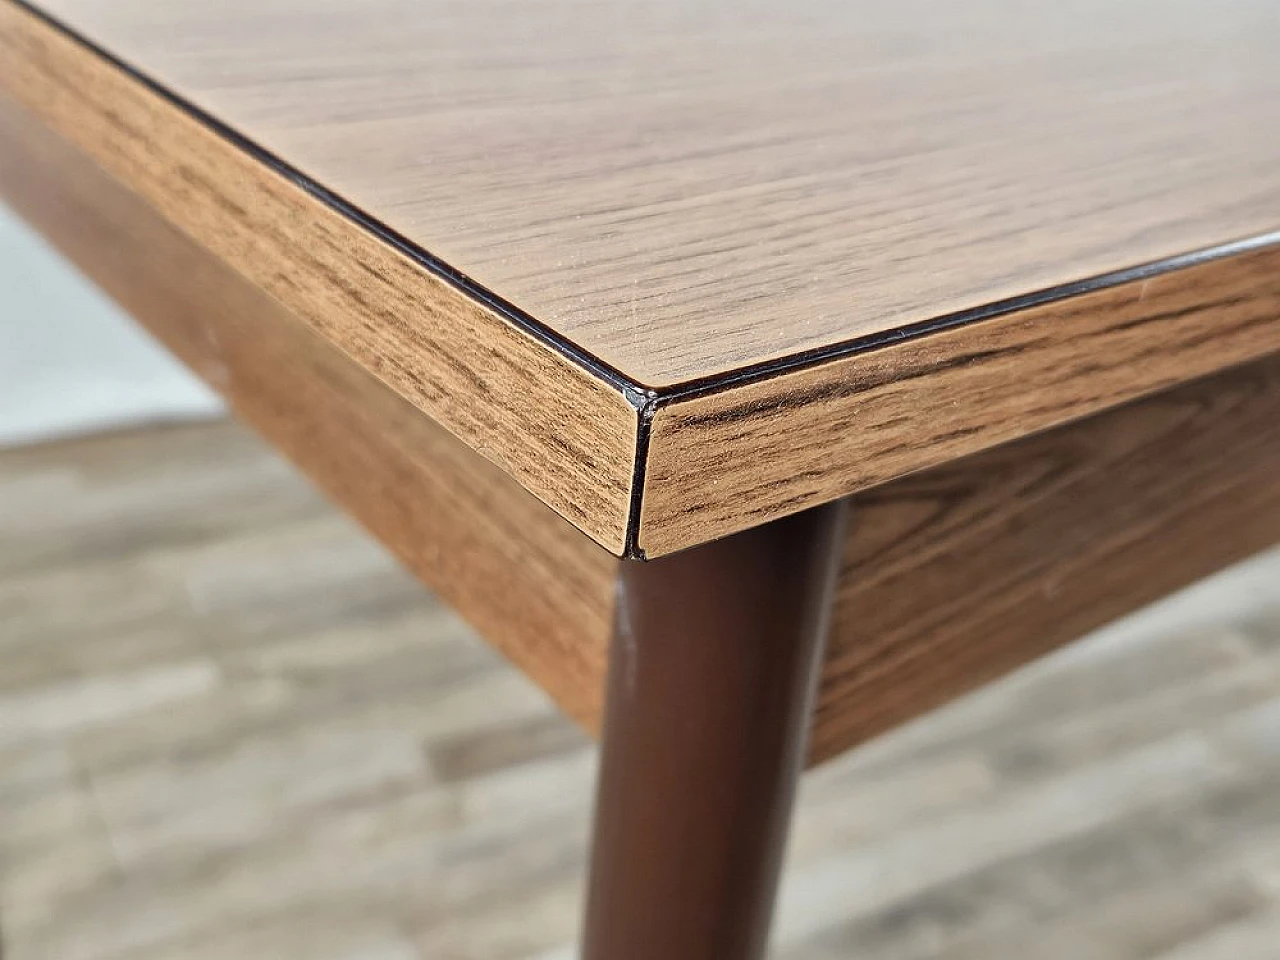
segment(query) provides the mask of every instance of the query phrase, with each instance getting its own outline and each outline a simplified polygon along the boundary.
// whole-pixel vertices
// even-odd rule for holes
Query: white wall
[[[0,445],[11,445],[135,423],[219,415],[222,408],[217,398],[10,211],[0,205]]]

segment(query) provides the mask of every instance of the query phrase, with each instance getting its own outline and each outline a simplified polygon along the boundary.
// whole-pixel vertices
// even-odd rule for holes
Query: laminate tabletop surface
[[[38,0],[37,8],[0,0],[0,90],[302,320],[614,552],[654,555],[690,545],[1280,349],[1280,6],[1265,0],[1078,0],[1052,5],[1016,2],[631,0],[223,0]]]

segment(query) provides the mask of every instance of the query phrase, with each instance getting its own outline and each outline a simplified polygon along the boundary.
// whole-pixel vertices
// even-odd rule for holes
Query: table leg
[[[659,560],[626,563],[621,576],[610,664],[583,955],[588,960],[754,960],[765,950],[796,782],[803,766],[805,743],[841,541],[841,506],[836,503]]]

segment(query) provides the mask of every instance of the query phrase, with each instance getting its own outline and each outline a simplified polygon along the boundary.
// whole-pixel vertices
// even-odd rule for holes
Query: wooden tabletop
[[[0,0],[0,90],[234,269],[614,553],[657,556],[1064,422],[1280,348],[1280,8],[1257,0],[942,4],[913,0],[795,0],[789,3],[455,0],[303,3],[299,0],[40,0],[39,10]]]

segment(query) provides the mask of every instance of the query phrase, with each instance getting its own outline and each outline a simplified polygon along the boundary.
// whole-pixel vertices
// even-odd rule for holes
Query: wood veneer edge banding
[[[339,214],[342,215],[466,295],[476,299],[564,357],[615,388],[637,412],[636,444],[629,506],[621,556],[626,559],[646,560],[638,538],[651,423],[659,400],[678,393],[682,386],[663,391],[642,385],[460,271],[337,194],[290,163],[155,80],[52,15],[26,0],[9,1],[113,66],[144,87]]]
[[[1025,310],[1041,307],[1213,262],[1263,250],[1269,247],[1280,247],[1280,229],[1250,237],[1052,287],[967,310],[939,316],[893,332],[848,340],[819,350],[794,354],[772,361],[746,366],[712,378],[705,378],[650,391],[650,397],[638,408],[637,461],[624,558],[646,560],[648,555],[640,540],[643,500],[650,449],[651,428],[655,416],[666,407],[685,401],[732,393],[736,389],[816,369],[821,366],[905,344],[918,339],[1011,316]]]
[[[649,556],[659,556],[869,488],[913,472],[1090,415],[1280,349],[1280,288],[1275,283],[1274,264],[1280,262],[1280,246],[1270,234],[1226,247],[1113,275],[1082,293],[913,338],[895,341],[743,384],[737,389],[658,402],[638,541]],[[843,447],[817,468],[804,452],[806,442]],[[828,406],[827,416],[797,417],[797,410]],[[1054,370],[1041,387],[1023,388],[1022,383]],[[1090,367],[1090,348],[1102,359]],[[942,420],[957,429],[940,431]]]
[[[299,316],[430,417],[501,468],[615,556],[623,554],[634,469],[636,393],[626,392],[458,285],[316,196],[311,184],[282,174],[74,35],[19,0],[0,4],[4,19],[4,88],[54,130],[71,137],[96,163],[131,186],[170,221]]]

